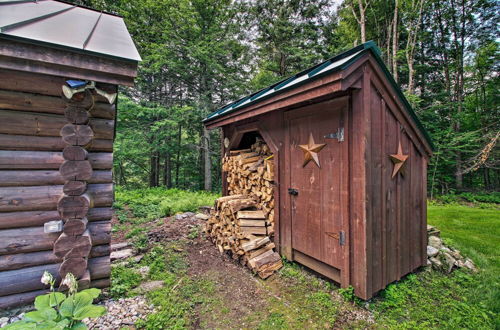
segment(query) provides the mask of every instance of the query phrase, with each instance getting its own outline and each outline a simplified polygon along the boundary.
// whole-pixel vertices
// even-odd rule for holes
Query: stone
[[[149,274],[150,268],[149,266],[144,266],[140,268],[139,267],[138,272],[144,277],[145,277]]]
[[[427,231],[428,237],[433,236],[441,237],[440,236],[440,231],[436,228],[432,226],[428,225],[427,226]]]
[[[210,217],[208,215],[200,213],[196,214],[195,218],[199,220],[208,220]]]
[[[157,289],[162,288],[164,285],[164,281],[152,281],[148,282],[145,282],[140,285],[137,289],[139,292],[144,293]]]
[[[430,257],[435,257],[439,252],[439,250],[429,245],[427,247],[427,256]]]
[[[472,261],[471,259],[467,258],[465,262],[464,263],[464,267],[468,268],[469,269],[474,272],[477,272],[477,268],[476,267]]]
[[[3,327],[7,325],[9,321],[9,318],[7,317],[4,317],[0,318],[0,327]]]
[[[133,258],[134,263],[139,263],[144,257],[144,255],[142,254],[140,255],[138,255]]]
[[[432,265],[433,268],[437,270],[441,270],[443,265],[442,264],[440,260],[438,258],[434,257],[429,259],[431,261]]]
[[[111,251],[115,251],[123,249],[128,247],[132,245],[131,244],[127,242],[123,242],[119,243],[113,244],[111,246]]]
[[[191,217],[195,216],[195,213],[191,212],[185,212],[184,215],[186,217]]]
[[[110,259],[111,257],[111,261],[121,259],[125,259],[134,255],[134,253],[133,249],[125,249],[123,250],[122,250],[111,252]]]
[[[179,221],[183,219],[184,218],[183,214],[176,214],[175,216],[175,220],[178,220]]]
[[[446,273],[450,273],[455,265],[456,260],[448,253],[447,252],[443,252],[442,255],[441,259],[443,263],[443,269]]]
[[[438,237],[434,236],[430,236],[428,240],[428,245],[429,245],[439,250],[440,249],[442,248],[442,240]]]

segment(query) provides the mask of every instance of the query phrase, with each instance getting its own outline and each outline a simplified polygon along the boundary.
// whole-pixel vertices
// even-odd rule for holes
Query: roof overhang
[[[330,95],[345,93],[349,88],[357,88],[356,84],[363,74],[358,68],[364,63],[369,62],[371,67],[377,72],[379,76],[385,78],[389,83],[392,94],[405,114],[410,125],[417,131],[421,141],[427,147],[429,154],[433,152],[433,145],[430,137],[415,114],[398,85],[387,69],[380,55],[380,51],[374,43],[370,41],[332,58],[316,66],[306,70],[223,107],[214,112],[202,121],[207,128],[211,129],[223,126],[238,121],[280,109],[289,108],[318,101]]]

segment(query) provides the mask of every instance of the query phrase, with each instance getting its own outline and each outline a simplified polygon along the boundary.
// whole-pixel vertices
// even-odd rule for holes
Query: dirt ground
[[[266,280],[261,280],[226,254],[222,254],[202,233],[203,222],[190,213],[156,220],[142,225],[146,229],[149,243],[184,242],[187,274],[192,280],[205,279],[214,284],[213,300],[218,302],[211,306],[196,305],[191,320],[191,328],[220,329],[248,329],[252,328],[271,329],[304,328],[334,328],[338,329],[353,328],[369,328],[373,323],[373,317],[369,311],[348,301],[340,296],[336,285],[309,270],[294,264],[286,264],[283,269]],[[126,241],[124,232],[113,232],[113,243]],[[324,296],[331,301],[313,300]]]

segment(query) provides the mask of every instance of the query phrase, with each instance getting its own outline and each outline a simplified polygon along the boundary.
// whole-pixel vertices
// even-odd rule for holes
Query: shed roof
[[[0,0],[0,38],[11,39],[58,48],[65,48],[84,53],[106,57],[112,57],[136,62],[142,60],[125,25],[123,19],[119,16],[55,0]]]
[[[404,105],[407,111],[415,122],[417,126],[422,132],[429,145],[433,147],[431,139],[418,118],[398,85],[386,67],[381,57],[381,51],[372,40],[367,42],[342,53],[312,67],[298,73],[288,78],[224,106],[220,108],[206,117],[202,122],[208,122],[217,118],[220,118],[251,105],[299,86],[305,83],[319,78],[331,73],[343,70],[347,68],[368,52],[372,53],[377,63],[378,63],[387,79],[394,88],[397,95]]]

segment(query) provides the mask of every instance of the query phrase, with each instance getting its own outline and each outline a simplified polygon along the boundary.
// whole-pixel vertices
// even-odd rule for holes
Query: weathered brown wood
[[[62,219],[79,218],[83,218],[87,213],[89,209],[93,204],[92,198],[87,194],[77,196],[64,196],[60,198],[57,205],[57,209]]]
[[[78,161],[86,160],[88,156],[88,154],[87,150],[79,146],[68,146],[63,149],[63,156],[65,160],[69,160]]]
[[[237,214],[237,218],[240,219],[266,219],[266,217],[263,211],[261,210],[257,210],[255,211],[239,211]]]
[[[87,125],[80,125],[68,124],[61,128],[60,135],[62,136],[62,140],[66,143],[70,145],[79,146],[86,146],[92,141],[94,137],[94,133],[91,127]]]
[[[63,189],[64,194],[68,195],[69,196],[76,196],[81,195],[86,191],[87,187],[87,183],[84,181],[69,181],[64,184]]]
[[[16,111],[0,110],[0,120],[5,123],[8,121],[9,125],[0,125],[0,133],[7,134],[38,135],[41,136],[58,136],[61,129],[68,121],[62,116],[41,113]],[[109,120],[93,118],[90,123],[96,132],[95,131],[96,138],[112,139],[113,135],[113,121]]]
[[[56,279],[56,285],[58,285],[61,279],[58,272],[59,268],[62,264],[50,264],[24,268],[15,270],[0,272],[0,297],[43,289],[47,287],[39,281],[46,270],[51,273]],[[92,280],[96,279],[109,278],[110,274],[110,260],[108,255],[103,257],[92,258],[87,261]]]
[[[52,250],[55,242],[59,237],[60,233],[44,233],[43,225],[39,227],[30,227],[0,230],[0,255],[4,255],[31,252]],[[93,245],[101,245],[110,243],[111,221],[97,221],[88,223],[88,229],[90,233],[91,239]]]
[[[109,256],[105,256],[103,257],[95,258],[89,259],[89,260],[88,264],[92,280],[102,279],[105,278],[109,278],[111,273],[110,258]]]
[[[28,186],[51,185],[57,185],[64,184],[66,180],[61,175],[59,171],[43,170],[34,170],[30,171],[26,170],[6,170],[8,171],[0,170],[0,187],[19,186]],[[93,171],[92,175],[88,181],[90,183],[112,183],[112,173],[110,169],[105,171]],[[79,184],[72,184],[71,189],[76,189]],[[86,190],[82,187],[83,191],[77,195],[82,193]],[[67,189],[70,189],[69,185]]]
[[[87,124],[89,120],[89,116],[90,114],[87,110],[87,109],[83,107],[76,104],[69,104],[66,108],[64,113],[66,119],[69,123],[81,125],[83,124]]]
[[[51,47],[47,47],[14,41],[3,40],[0,46],[0,67],[8,69],[41,73],[46,74],[88,80],[131,86],[133,85],[133,79],[137,73],[137,61],[130,61],[113,59],[68,51]]]
[[[91,282],[90,272],[86,269],[83,276],[77,281],[78,285],[78,290],[82,290],[90,288]]]
[[[23,111],[30,111],[40,113],[45,113],[63,115],[67,104],[60,96],[52,97],[54,96],[46,96],[23,92],[18,92],[8,91],[0,89],[0,109],[16,110]],[[114,119],[116,110],[114,104],[96,103],[90,111],[91,115],[95,118]]]
[[[64,160],[63,153],[59,152],[39,151],[20,151],[0,150],[0,169],[58,169]],[[104,152],[102,153],[88,153],[88,159],[92,165],[93,169],[112,169],[113,154]],[[72,158],[79,158],[77,156],[65,158],[69,160],[85,160],[83,159],[69,159]]]
[[[79,180],[84,181],[89,180],[92,176],[93,171],[91,163],[87,160],[77,161],[65,160],[61,165],[59,171],[63,179],[68,180]]]
[[[87,217],[82,219],[68,219],[64,224],[63,231],[66,235],[73,236],[84,234],[88,221]]]
[[[59,199],[63,192],[63,185],[56,185],[54,186],[40,186],[18,187],[0,187],[0,212],[27,211],[52,210],[56,209]],[[110,182],[109,184],[92,184],[88,185],[87,195],[91,196],[95,207],[100,207],[111,206],[113,201],[113,186]]]
[[[37,296],[45,294],[51,291],[46,289],[44,290],[38,290],[22,293],[15,294],[6,296],[0,296],[0,310],[6,310],[9,308],[25,305],[29,304],[33,302]]]
[[[61,265],[59,269],[59,271],[61,278],[63,278],[68,274],[66,273],[71,273],[78,279],[82,277],[87,269],[87,259],[85,258],[72,257],[70,258],[65,258]]]
[[[51,250],[47,251],[43,251],[5,255],[0,255],[0,271],[13,270],[22,268],[57,263],[62,263],[62,258],[57,257]],[[105,256],[110,255],[110,244],[103,245],[93,246],[90,252],[89,258]]]
[[[38,136],[16,135],[0,134],[0,149],[7,150],[26,150],[49,151],[61,151],[68,145],[59,137],[46,137]],[[91,144],[87,148],[88,151],[101,151],[112,152],[113,148],[113,141],[111,140],[94,139]]]
[[[99,288],[101,289],[110,287],[111,283],[110,278],[101,278],[103,279],[93,280],[92,279],[90,286],[95,288]]]

